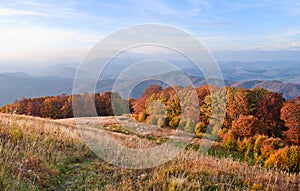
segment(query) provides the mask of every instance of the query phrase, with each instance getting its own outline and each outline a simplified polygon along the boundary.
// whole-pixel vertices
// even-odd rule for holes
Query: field
[[[54,120],[7,114],[0,114],[0,190],[171,190],[288,190],[295,191],[300,189],[299,181],[300,175],[298,174],[266,169],[253,165],[244,159],[237,153],[227,153],[217,148],[219,143],[214,143],[213,147],[206,153],[198,152],[197,145],[200,139],[195,137],[189,146],[174,159],[157,167],[133,170],[112,165],[97,157],[85,144],[75,126],[74,119],[60,120]],[[154,147],[165,142],[173,130],[161,129],[151,134],[143,134],[143,128],[136,134],[129,131],[128,126],[138,131],[137,127],[127,125],[127,118],[118,118],[123,121],[122,125],[117,124],[112,117],[101,117],[97,118],[80,118],[79,122],[95,129],[100,123],[104,130],[108,131],[111,136],[127,147],[134,148]]]

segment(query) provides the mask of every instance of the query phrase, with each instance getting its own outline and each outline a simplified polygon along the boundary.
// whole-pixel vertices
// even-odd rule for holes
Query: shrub
[[[138,121],[142,122],[146,120],[148,116],[146,112],[141,112],[140,114],[139,112]]]
[[[164,117],[159,117],[162,119],[162,123],[161,123],[160,127],[169,127],[170,119],[169,117],[163,118]]]
[[[199,121],[196,125],[195,130],[195,134],[198,135],[206,132],[207,128],[208,127],[204,124],[206,123],[200,122]]]
[[[223,139],[224,139],[225,136],[229,130],[227,128],[223,128],[219,130],[218,136]]]
[[[245,138],[241,141],[239,141],[237,142],[238,148],[238,150],[243,151],[248,151],[248,152],[253,150],[253,142],[252,144],[253,140],[250,138]]]
[[[225,135],[223,139],[222,146],[227,149],[236,149],[237,147],[237,142],[233,133],[230,129]]]
[[[286,170],[290,172],[295,172],[299,173],[299,161],[300,147],[298,146],[291,146],[290,148],[288,147],[283,148],[278,150],[278,151],[270,156],[266,161],[264,165],[267,168],[274,168],[274,167],[282,170]]]
[[[265,140],[264,140],[261,145],[261,154],[265,159],[269,157],[271,155],[275,153],[276,151],[277,150],[284,147],[284,144],[280,138],[269,138]]]
[[[245,138],[241,141],[239,141],[237,142],[238,146],[238,150],[243,151],[244,153],[244,160],[247,161],[248,161],[250,154],[251,151],[253,151],[253,139],[251,138]]]
[[[261,146],[263,141],[267,139],[268,139],[268,137],[264,135],[258,135],[255,140],[254,147],[254,151],[258,154],[260,155],[261,153]]]
[[[273,154],[279,149],[284,147],[285,146],[283,142],[280,138],[269,138],[265,136],[258,136],[255,142],[254,148],[255,154],[254,156],[257,163],[263,164],[268,157]]]
[[[172,119],[169,123],[169,125],[170,127],[175,129],[176,128],[179,126],[180,118],[179,117],[176,117],[172,118]]]

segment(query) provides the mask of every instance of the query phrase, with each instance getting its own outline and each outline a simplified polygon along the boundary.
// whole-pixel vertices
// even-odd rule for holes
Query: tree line
[[[299,144],[300,109],[300,96],[294,99],[288,101],[284,99],[282,93],[271,92],[262,88],[249,89],[228,87],[225,88],[226,93],[221,95],[227,98],[218,97],[218,93],[214,93],[214,97],[211,96],[211,91],[220,92],[225,90],[205,85],[196,89],[199,105],[199,117],[197,121],[180,120],[181,114],[181,106],[189,99],[179,98],[174,88],[169,87],[164,89],[159,86],[151,86],[145,91],[141,98],[132,102],[132,106],[134,111],[133,115],[137,120],[149,122],[157,124],[160,119],[152,115],[148,107],[151,102],[158,101],[166,106],[166,116],[160,126],[175,128],[180,127],[189,123],[188,129],[200,135],[204,133],[217,134],[224,137],[227,133],[239,139],[252,137],[258,134],[265,135],[272,137],[285,138],[291,144]],[[212,102],[215,99],[224,99],[227,107],[223,108],[225,114],[224,123],[216,129],[221,129],[220,132],[214,132],[215,128],[207,129],[210,121]],[[179,87],[179,91],[188,91],[188,87]],[[190,113],[194,113],[193,109],[195,105],[191,105]]]
[[[206,85],[196,89],[199,107],[199,112],[194,111],[195,105],[188,103],[191,95],[179,93],[182,91],[188,93],[191,87],[162,88],[158,86],[152,86],[148,88],[140,99],[133,101],[132,105],[134,112],[133,116],[136,120],[154,124],[164,127],[177,128],[192,132],[199,137],[216,137],[225,149],[242,151],[247,159],[253,153],[255,162],[266,167],[274,167],[286,170],[299,172],[300,139],[300,96],[294,99],[289,100],[285,100],[282,93],[271,92],[260,87],[252,89],[237,88],[229,87],[224,88],[210,87]],[[197,113],[198,117],[196,121],[185,117],[182,121],[181,107],[188,104],[192,107],[188,109],[191,114]],[[150,103],[161,103],[164,107],[165,115],[154,115],[150,108],[156,105]],[[212,105],[216,104],[226,102],[226,104],[219,104],[217,110],[217,114],[212,117]],[[224,115],[224,121],[219,121],[218,115]],[[155,111],[159,111],[158,106]]]
[[[76,116],[86,117],[98,115],[99,116],[110,116],[114,115],[113,108],[111,102],[111,98],[119,99],[125,101],[116,93],[106,92],[102,94],[98,93],[94,94],[90,94],[86,92],[81,95],[80,94],[70,95],[65,94],[56,96],[50,96],[35,98],[23,98],[11,104],[6,105],[0,108],[0,111],[4,113],[10,113],[23,115],[28,115],[46,118],[59,119],[66,118],[70,118],[74,117],[73,107],[79,108],[76,114]],[[119,115],[123,112],[118,110],[115,114]]]

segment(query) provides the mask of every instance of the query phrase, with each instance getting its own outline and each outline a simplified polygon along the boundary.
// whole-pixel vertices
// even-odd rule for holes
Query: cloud
[[[113,18],[109,18],[98,14],[94,14],[88,11],[81,9],[82,2],[77,2],[73,4],[69,1],[60,1],[55,3],[46,1],[42,2],[28,1],[11,1],[10,3],[4,2],[0,5],[0,28],[3,28],[13,26],[30,26],[33,28],[37,28],[37,26],[41,26],[49,28],[67,28],[71,30],[80,28],[84,28],[85,30],[90,31],[94,28],[101,26],[103,31],[105,27],[110,28],[117,23]]]
[[[271,33],[266,35],[254,34],[248,35],[250,34],[240,35],[223,34],[207,35],[197,35],[197,39],[199,39],[208,49],[213,50],[239,50],[237,51],[244,50],[300,50],[300,29],[292,29],[281,32],[275,33]]]
[[[199,14],[200,13],[205,9],[211,8],[212,7],[212,3],[207,1],[208,0],[188,0],[188,1],[190,5],[191,9],[188,11],[190,16],[198,16]]]
[[[28,60],[32,60],[49,59],[50,54],[54,58],[65,57],[69,57],[71,60],[74,57],[78,58],[79,52],[86,52],[86,50],[91,48],[94,44],[104,37],[100,34],[95,33],[79,31],[62,29],[44,28],[34,27],[23,27],[12,27],[0,28],[0,61],[8,61],[24,59]],[[72,56],[70,52],[75,51],[76,50]],[[69,55],[64,55],[67,51]]]
[[[12,16],[27,15],[34,15],[43,16],[47,14],[36,12],[30,11],[26,11],[14,9],[6,8],[1,8],[0,6],[0,15],[5,16]]]
[[[299,49],[300,36],[299,29],[293,19],[298,17],[290,15],[300,15],[300,4],[298,0],[276,1],[268,0],[245,2],[234,2],[227,0],[218,0],[214,1],[204,0],[189,0],[185,3],[173,1],[151,0],[111,1],[107,3],[96,1],[58,1],[13,0],[9,1],[2,1],[0,7],[0,58],[13,59],[31,57],[35,56],[41,58],[45,55],[53,55],[53,57],[60,57],[64,55],[71,58],[71,52],[76,49],[74,55],[80,55],[76,51],[88,49],[104,36],[94,31],[98,30],[104,33],[112,32],[128,25],[133,24],[147,22],[158,22],[176,25],[190,31],[194,34],[211,50],[240,50],[263,49],[269,50],[276,49]],[[261,21],[255,17],[251,20],[243,20],[243,15],[240,17],[236,16],[236,12],[240,11],[247,16],[253,14],[255,9],[260,9]],[[265,22],[263,16],[270,16],[271,23],[265,26]],[[290,27],[296,27],[292,30],[285,30],[280,26],[283,21],[285,28]],[[250,27],[244,27],[243,23],[251,25]],[[200,35],[205,33],[211,35]],[[176,37],[169,36],[171,39]],[[292,18],[290,21],[286,18]]]
[[[52,4],[47,2],[43,2],[19,1],[14,1],[10,3],[3,3],[0,7],[0,16],[8,17],[19,16],[34,16],[38,17],[39,16],[60,18],[76,16],[79,16],[79,12],[69,6],[68,3],[58,3]]]

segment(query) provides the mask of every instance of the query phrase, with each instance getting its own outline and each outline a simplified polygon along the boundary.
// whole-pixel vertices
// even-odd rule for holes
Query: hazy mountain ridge
[[[289,99],[297,97],[300,95],[300,84],[294,83],[285,83],[278,81],[274,80],[264,81],[256,80],[252,80],[254,81],[244,81],[235,83],[230,86],[234,87],[238,87],[239,86],[245,88],[249,88],[249,89],[257,87],[261,87],[270,91],[278,92],[280,93],[284,93],[284,97],[287,99]]]
[[[45,77],[27,76],[23,76],[12,74],[0,74],[0,105],[10,103],[23,97],[38,97],[43,96],[56,95],[64,93],[70,94],[72,90],[73,83],[73,79],[61,78]]]
[[[219,67],[225,80],[237,81],[268,80],[277,80],[286,83],[298,83],[300,80],[300,62],[290,61],[277,61],[275,62],[262,61],[258,62],[218,62]],[[193,68],[185,68],[184,71],[189,74],[198,76],[201,75],[198,71]]]
[[[293,61],[278,61],[276,62],[218,62],[219,67],[225,80],[225,85],[236,87],[240,86],[244,88],[252,88],[260,86],[271,91],[283,92],[286,99],[294,98],[300,95],[300,63]],[[79,64],[73,63],[61,64],[50,66],[39,75],[33,76],[23,72],[13,73],[0,73],[0,105],[10,103],[23,97],[36,97],[63,94],[72,94],[73,82]],[[135,61],[130,58],[121,58],[114,61],[104,73],[96,87],[96,91],[102,93],[106,91],[111,91],[118,75],[120,71],[132,61]],[[184,62],[174,61],[179,68],[188,75],[190,80],[194,87],[198,87],[207,83],[199,69],[191,68],[191,64],[186,66]],[[134,88],[130,95],[132,98],[139,98],[144,90],[149,86],[155,84],[167,86],[158,80],[147,80]],[[181,82],[185,80],[174,72],[170,72],[162,75],[164,79],[172,79],[172,83],[180,85]],[[127,80],[117,82],[125,89],[129,89],[132,80],[140,80],[145,81],[139,76],[147,75],[142,73]],[[95,76],[91,71],[83,71],[83,75],[88,77]]]
[[[47,68],[42,74],[42,76],[52,76],[56,77],[71,78],[73,79],[76,73],[76,69],[75,65],[73,68],[71,65],[64,64],[66,65],[55,65]]]
[[[284,60],[282,61],[266,61],[244,62],[233,61],[229,62],[217,62],[224,79],[237,82],[243,81],[262,80],[277,80],[286,83],[299,83],[300,79],[300,62]],[[136,62],[145,58],[140,56],[134,55],[138,58],[133,57],[117,58],[112,60],[105,68],[101,75],[104,79],[113,79],[117,78],[118,74],[131,65]],[[79,64],[73,63],[68,64],[59,64],[48,67],[40,76],[53,76],[63,78],[74,78],[74,77],[79,66]],[[195,67],[193,63],[180,60],[170,60],[170,62],[176,66],[182,71],[192,76],[204,77],[199,69]],[[92,76],[94,71],[95,70],[86,71],[82,71],[84,68],[80,68],[82,73],[86,74],[86,76]],[[146,68],[145,72],[136,74],[135,78],[138,78],[140,76],[147,75],[149,71]],[[100,62],[103,60],[97,60]]]
[[[11,73],[2,73],[0,76],[0,106],[6,104],[11,103],[16,100],[22,99],[22,97],[36,97],[56,95],[63,94],[71,94],[73,87],[73,78],[65,78],[50,76],[42,77],[32,76],[20,73],[15,74]],[[280,92],[284,93],[284,97],[287,99],[291,99],[300,95],[300,84],[294,83],[284,83],[279,81],[273,80],[268,80],[264,81],[260,80],[251,80],[241,81],[237,82],[229,80],[225,80],[225,85],[230,86],[236,87],[240,86],[246,88],[262,87],[271,91]],[[156,84],[160,85],[164,87],[168,85],[158,80],[146,80],[133,89],[134,90],[130,93],[130,97],[139,98],[146,88],[151,85]],[[105,79],[97,82],[96,92],[102,93],[107,91],[111,91],[116,81],[115,79]],[[189,75],[189,78],[194,87],[198,87],[207,83],[203,77]],[[175,74],[171,72],[172,73],[163,74],[164,78],[169,78],[169,80],[172,75],[174,79],[173,84],[177,84],[180,85],[180,82],[184,79],[178,78]],[[129,79],[129,81],[120,81],[118,82],[125,90],[129,88],[131,84]]]

